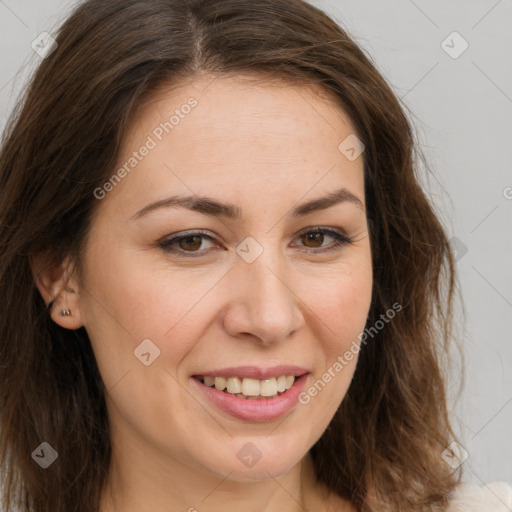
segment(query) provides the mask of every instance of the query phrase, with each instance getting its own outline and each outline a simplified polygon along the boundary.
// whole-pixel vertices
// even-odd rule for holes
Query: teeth
[[[246,396],[258,396],[260,393],[260,381],[259,381],[255,379],[248,378],[244,378],[242,381],[242,394]]]
[[[273,396],[277,394],[277,381],[274,377],[270,379],[262,380],[260,383],[260,395],[268,397],[269,396]]]
[[[241,379],[237,377],[229,377],[231,378],[205,376],[201,378],[206,386],[214,387],[220,391],[225,391],[236,396],[245,397],[249,399],[256,399],[259,397],[273,397],[287,390],[293,386],[295,380],[295,376],[280,376],[277,378],[271,378],[263,380],[259,380],[250,378],[245,378]]]
[[[237,394],[242,392],[242,382],[239,378],[235,377],[233,378],[229,378],[227,381],[227,392],[231,394]]]
[[[283,392],[286,390],[287,378],[286,376],[281,376],[277,378],[277,391],[279,392]]]
[[[215,387],[216,389],[221,391],[225,389],[226,387],[227,382],[225,378],[221,377],[216,377],[215,380]]]
[[[212,386],[215,384],[215,377],[211,377],[207,376],[205,377],[204,378],[204,382],[206,385],[211,387]]]

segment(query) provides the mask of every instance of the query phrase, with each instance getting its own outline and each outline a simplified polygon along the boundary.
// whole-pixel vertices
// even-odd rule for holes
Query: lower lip
[[[299,395],[304,387],[309,374],[305,374],[295,379],[293,386],[282,394],[272,398],[251,400],[237,397],[228,393],[210,387],[204,384],[197,379],[192,377],[191,379],[204,395],[220,409],[235,418],[241,420],[255,422],[266,422],[278,419],[290,411],[297,402]]]

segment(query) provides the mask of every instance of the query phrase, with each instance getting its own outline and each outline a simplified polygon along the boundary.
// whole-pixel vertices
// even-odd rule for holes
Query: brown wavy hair
[[[263,79],[277,77],[294,84],[320,85],[350,117],[364,148],[365,195],[373,261],[373,294],[367,325],[371,326],[397,301],[403,308],[378,336],[362,349],[352,383],[329,427],[310,451],[318,480],[365,512],[445,510],[447,500],[462,476],[446,464],[440,454],[455,437],[448,417],[444,361],[453,343],[453,301],[457,286],[454,262],[446,234],[416,175],[421,154],[405,110],[372,61],[339,24],[317,8],[301,0],[92,0],[80,3],[54,36],[59,47],[41,62],[11,116],[3,135],[0,160],[0,285],[2,306],[0,316],[0,458],[6,510],[15,505],[25,512],[97,512],[111,454],[105,390],[85,328],[69,331],[53,323],[33,280],[32,256],[47,253],[48,260],[59,263],[68,254],[79,264],[97,203],[93,191],[111,176],[121,144],[138,108],[163,84],[172,84],[204,72],[212,75],[258,73]],[[59,448],[58,462],[43,470],[30,455],[43,440]]]

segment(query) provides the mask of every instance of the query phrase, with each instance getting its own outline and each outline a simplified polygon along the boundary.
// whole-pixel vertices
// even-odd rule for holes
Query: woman
[[[441,362],[451,343],[451,308],[455,287],[454,264],[446,235],[414,176],[413,133],[398,101],[370,61],[342,29],[318,9],[300,0],[160,0],[89,0],[80,5],[60,29],[7,129],[1,152],[0,279],[5,306],[1,318],[1,455],[6,508],[16,506],[25,511],[267,511],[333,510],[340,511],[453,510],[471,500],[464,510],[493,510],[512,505],[512,489],[504,483],[491,483],[490,491],[460,484],[463,457],[448,418]]]

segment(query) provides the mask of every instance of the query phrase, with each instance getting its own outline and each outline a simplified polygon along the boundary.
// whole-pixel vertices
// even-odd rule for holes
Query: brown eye
[[[198,250],[201,246],[203,240],[203,236],[194,235],[181,238],[177,243],[180,248],[186,251],[194,251]]]
[[[208,242],[214,243],[215,241],[212,237],[199,231],[178,236],[174,236],[168,239],[161,240],[158,245],[166,252],[173,253],[179,256],[181,255],[186,256],[201,256],[208,252]],[[202,247],[204,241],[207,247]]]
[[[319,227],[315,227],[317,228],[306,231],[299,235],[301,242],[298,246],[305,248],[303,252],[320,253],[330,251],[336,251],[340,249],[344,246],[352,243],[352,240],[340,232],[330,229]],[[325,244],[326,240],[326,236],[328,242],[330,237],[333,241],[329,244]]]
[[[162,249],[177,256],[190,257],[201,257],[206,256],[212,252],[208,249],[214,249],[213,246],[202,247],[203,242],[211,242],[218,247],[214,238],[203,232],[199,231],[191,233],[187,233],[180,236],[174,236],[168,239],[161,240],[157,245]],[[298,235],[302,243],[297,246],[303,248],[303,252],[318,253],[340,250],[344,246],[352,243],[351,239],[339,232],[332,229],[322,228],[315,228]],[[327,237],[333,240],[330,244],[325,244]]]
[[[313,244],[311,245],[306,245],[309,247],[321,247],[324,238],[324,234],[322,233],[315,232],[312,232],[301,235],[301,240],[304,242],[310,242]]]

